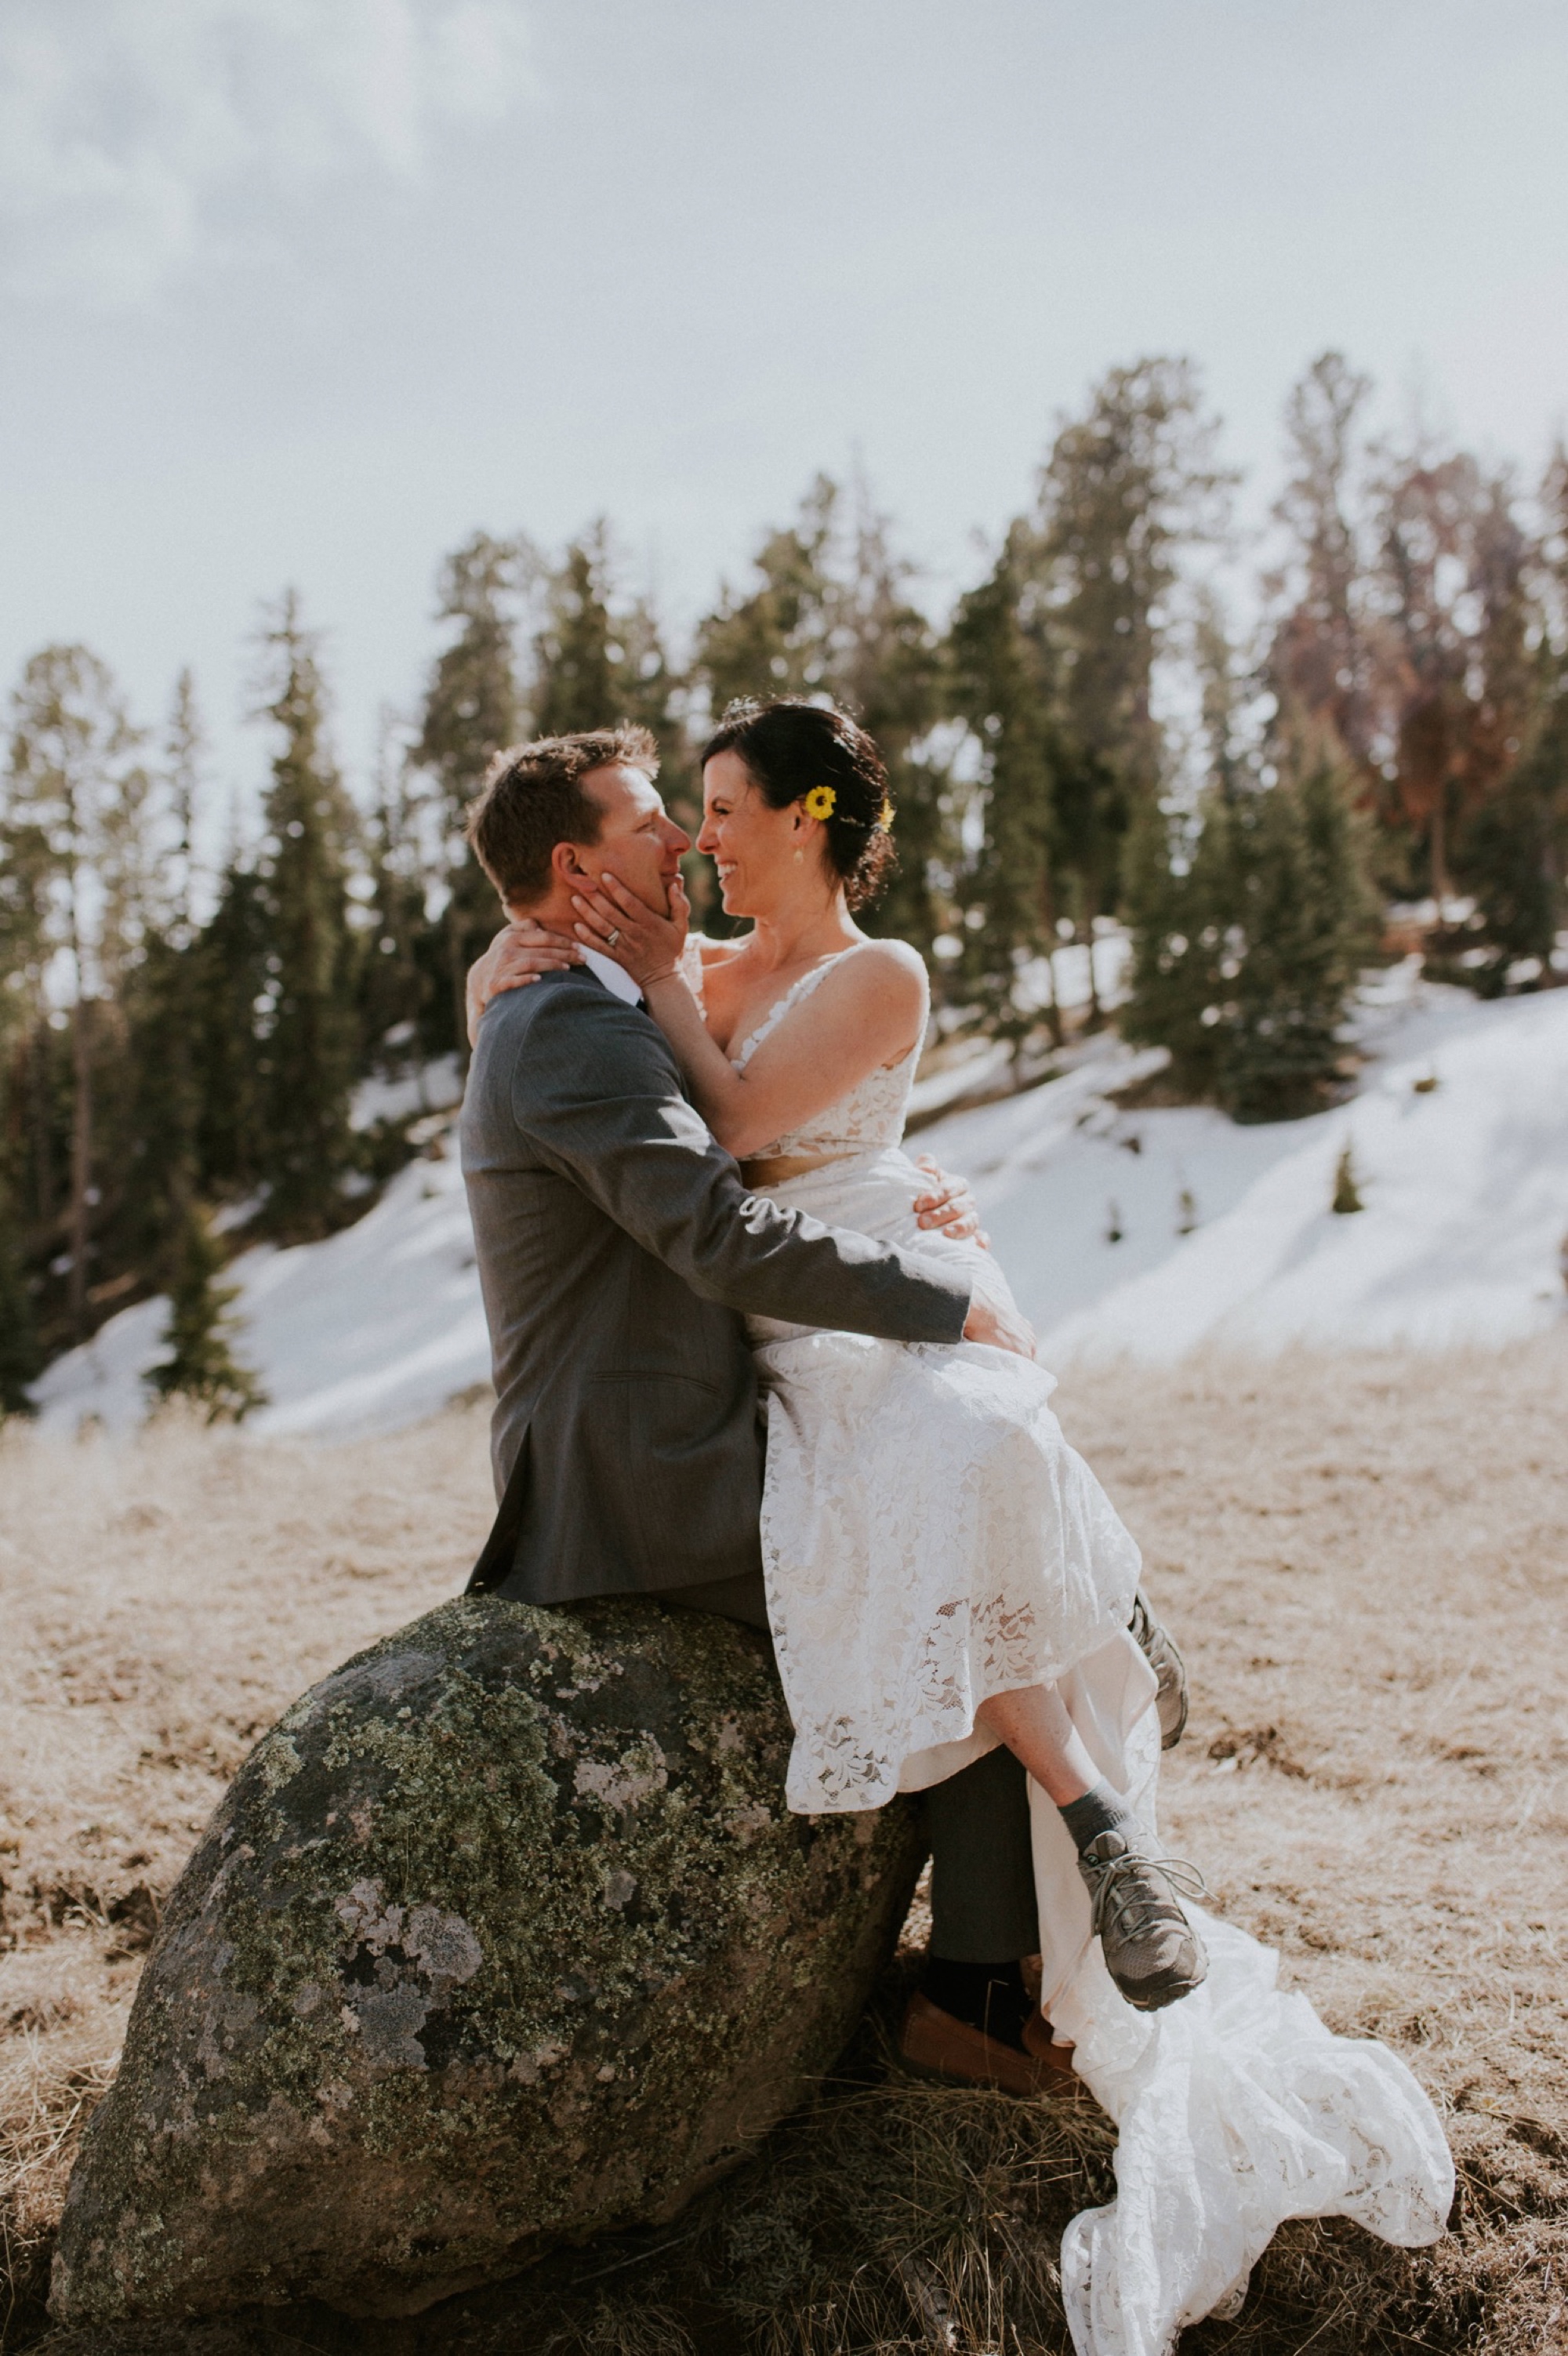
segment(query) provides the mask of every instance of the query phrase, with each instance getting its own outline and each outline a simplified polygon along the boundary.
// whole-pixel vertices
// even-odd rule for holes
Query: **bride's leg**
[[[991,1697],[977,1708],[976,1719],[999,1736],[1053,1801],[1075,1843],[1107,1969],[1124,1998],[1140,2009],[1155,2010],[1193,1991],[1208,1975],[1206,1951],[1178,1901],[1177,1888],[1198,1880],[1190,1869],[1149,1856],[1143,1846],[1135,1822],[1111,1784],[1101,1777],[1055,1686],[1029,1687]]]
[[[977,1721],[999,1736],[1059,1808],[1084,1798],[1100,1782],[1099,1774],[1055,1686],[1030,1687],[993,1696],[981,1704],[975,1713]]]

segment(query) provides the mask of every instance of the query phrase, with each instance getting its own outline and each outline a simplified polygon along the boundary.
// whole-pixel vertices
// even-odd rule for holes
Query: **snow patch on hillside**
[[[244,1429],[264,1433],[317,1432],[348,1435],[392,1430],[435,1411],[455,1395],[489,1380],[489,1353],[466,1198],[454,1141],[446,1158],[416,1160],[396,1175],[373,1208],[355,1225],[319,1243],[290,1248],[255,1247],[232,1261],[224,1280],[240,1285],[238,1355],[260,1374],[271,1403],[248,1419]],[[109,1322],[92,1341],[55,1362],[34,1387],[43,1429],[69,1430],[91,1414],[114,1432],[131,1428],[146,1410],[143,1378],[160,1356],[168,1303],[158,1299],[139,1304]]]
[[[1568,1311],[1562,1255],[1568,1234],[1568,991],[1479,1007],[1464,994],[1406,984],[1404,1004],[1373,998],[1365,1026],[1378,1051],[1351,1102],[1306,1121],[1242,1129],[1199,1107],[1121,1114],[1101,1104],[1059,1141],[1027,1132],[983,1174],[958,1120],[944,1126],[943,1149],[958,1167],[974,1168],[993,1241],[1051,1363],[1120,1355],[1170,1364],[1205,1343],[1272,1353],[1299,1342],[1343,1348],[1498,1344],[1541,1330]],[[1364,1209],[1348,1215],[1331,1211],[1337,1163],[1348,1145]]]
[[[1369,1060],[1354,1099],[1311,1120],[1243,1128],[1203,1107],[1127,1110],[1111,1099],[1158,1064],[1104,1033],[1086,1043],[1065,1076],[1026,1093],[933,1123],[913,1142],[973,1179],[994,1246],[1051,1363],[1118,1355],[1169,1363],[1206,1342],[1273,1352],[1298,1340],[1341,1347],[1507,1341],[1539,1330],[1565,1312],[1560,1253],[1568,1227],[1568,990],[1490,1004],[1421,982],[1413,963],[1376,977],[1363,994],[1357,1024]],[[455,1137],[442,1157],[410,1163],[357,1225],[314,1247],[251,1249],[228,1272],[242,1288],[240,1354],[261,1373],[272,1402],[245,1426],[262,1432],[368,1433],[401,1428],[489,1377],[488,1344]],[[145,1411],[145,1375],[161,1354],[166,1302],[130,1308],[48,1370],[35,1388],[45,1429],[71,1430],[88,1415],[123,1431]],[[1334,1167],[1349,1141],[1366,1208],[1349,1216],[1331,1213]]]

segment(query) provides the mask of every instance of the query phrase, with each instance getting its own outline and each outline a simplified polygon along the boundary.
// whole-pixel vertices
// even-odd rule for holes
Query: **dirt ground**
[[[1222,1912],[1282,1950],[1286,1970],[1336,2028],[1394,2042],[1443,2104],[1462,2171],[1455,2233],[1434,2254],[1397,2258],[1348,2228],[1291,2227],[1271,2253],[1240,2321],[1188,2334],[1183,2351],[1483,2348],[1502,2356],[1568,2347],[1568,1331],[1498,1355],[1322,1357],[1074,1373],[1058,1395],[1063,1419],[1145,1546],[1149,1588],[1186,1645],[1196,1695],[1187,1740],[1168,1763],[1165,1829],[1206,1870]],[[353,1650],[455,1590],[489,1519],[484,1411],[470,1408],[388,1440],[324,1447],[163,1424],[131,1443],[48,1443],[10,1426],[0,1441],[0,2344],[38,2343],[48,2244],[81,2121],[111,2078],[129,1999],[164,1897],[226,1779],[257,1734],[295,1694]],[[889,2071],[872,2028],[854,2076],[708,2203],[703,2279],[644,2268],[624,2297],[561,2287],[558,2329],[493,2301],[422,2328],[411,2350],[789,2351],[1055,2349],[1050,2233],[1104,2179],[1104,2137],[998,2099],[918,2089]],[[360,2346],[322,2318],[312,2329],[141,2339],[138,2351]],[[940,2200],[929,2189],[938,2158],[953,2179]]]

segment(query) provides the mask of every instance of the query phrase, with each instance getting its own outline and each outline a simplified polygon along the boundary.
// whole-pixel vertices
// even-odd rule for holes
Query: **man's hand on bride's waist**
[[[978,1207],[966,1179],[945,1172],[930,1155],[918,1156],[917,1165],[936,1182],[932,1191],[917,1198],[913,1205],[918,1225],[924,1229],[940,1231],[956,1240],[974,1239],[982,1248],[989,1248],[989,1237],[980,1226]]]
[[[1036,1338],[1032,1328],[1016,1311],[977,1295],[972,1299],[963,1330],[963,1340],[993,1346],[1033,1360],[1036,1354]]]

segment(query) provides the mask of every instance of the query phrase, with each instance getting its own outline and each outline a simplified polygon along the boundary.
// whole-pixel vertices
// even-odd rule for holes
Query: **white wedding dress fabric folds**
[[[768,1421],[761,1538],[774,1641],[795,1731],[787,1801],[804,1815],[865,1809],[940,1780],[994,1745],[973,1721],[986,1695],[1055,1681],[1091,1757],[1155,1843],[1159,1743],[1154,1673],[1126,1629],[1140,1567],[1138,1550],[1092,1473],[1064,1439],[1048,1404],[1055,1379],[1026,1360],[988,1347],[908,1345],[753,1320],[750,1324]],[[1278,1956],[1230,1925],[1194,1907],[1211,1965],[1202,1988],[1154,2016],[1129,2008],[1105,1972],[1072,1839],[1048,1798],[1030,1784],[1045,2015],[1118,2131],[1115,2200],[1073,2219],[1061,2245],[1064,2306],[1078,2356],[1169,2356],[1185,2325],[1239,2309],[1253,2264],[1288,2217],[1346,2215],[1396,2246],[1423,2246],[1441,2236],[1454,2193],[1454,2165],[1433,2106],[1406,2066],[1381,2043],[1334,2037],[1304,1997],[1277,1987]],[[767,1190],[778,1201],[922,1254],[963,1255],[979,1287],[1007,1296],[991,1254],[918,1229],[911,1205],[930,1183],[898,1150],[914,1055],[766,1151],[837,1158]],[[735,1057],[738,1066],[815,989],[829,963],[788,991]]]
[[[1138,1581],[1140,1554],[1089,1468],[1066,1441],[1048,1403],[1055,1379],[1027,1360],[990,1346],[903,1344],[757,1318],[748,1322],[767,1408],[768,1449],[760,1531],[774,1644],[796,1734],[787,1777],[788,1805],[804,1815],[871,1809],[949,1774],[994,1744],[974,1723],[977,1706],[990,1696],[1061,1678],[1084,1655],[1115,1640],[1142,1662],[1126,1629]],[[992,1256],[980,1248],[920,1230],[911,1206],[931,1183],[898,1149],[916,1054],[873,1074],[826,1113],[763,1150],[767,1159],[833,1153],[821,1168],[768,1188],[774,1199],[834,1225],[896,1242],[917,1257],[960,1258],[977,1285],[1009,1296]],[[813,969],[779,1001],[734,1058],[739,1069],[832,969],[836,958]]]
[[[1065,1440],[1049,1404],[1054,1378],[1025,1359],[985,1345],[898,1345],[848,1333],[800,1330],[751,1321],[767,1413],[768,1450],[760,1532],[775,1647],[796,1733],[786,1783],[789,1806],[803,1814],[866,1809],[943,1778],[994,1741],[974,1727],[976,1708],[990,1696],[1057,1680],[1108,1642],[1143,1661],[1126,1630],[1139,1578],[1140,1553],[1088,1466]],[[909,1205],[930,1183],[897,1151],[883,1151],[777,1186],[776,1197],[825,1220],[930,1254],[932,1238],[918,1232]]]
[[[1276,1954],[1200,1907],[1188,1907],[1209,1952],[1209,1976],[1197,1991],[1154,2016],[1128,2007],[1105,1972],[1074,1847],[1056,1807],[1031,1783],[1031,1821],[1042,1940],[1042,2007],[1059,2041],[1074,2045],[1074,2067],[1118,2127],[1115,2200],[1073,2218],[1062,2240],[1063,2304],[1078,2356],[1167,2356],[1186,2324],[1238,2311],[1252,2268],[1280,2224],[1291,2217],[1345,2215],[1395,2246],[1422,2247],[1441,2238],[1454,2194],[1454,2165],[1434,2107],[1407,2066],[1380,2042],[1333,2036],[1304,1996],[1279,1989]],[[1080,1663],[1059,1690],[1100,1771],[1123,1794],[1157,1847],[1158,1722],[1119,1652],[1111,1648]]]

